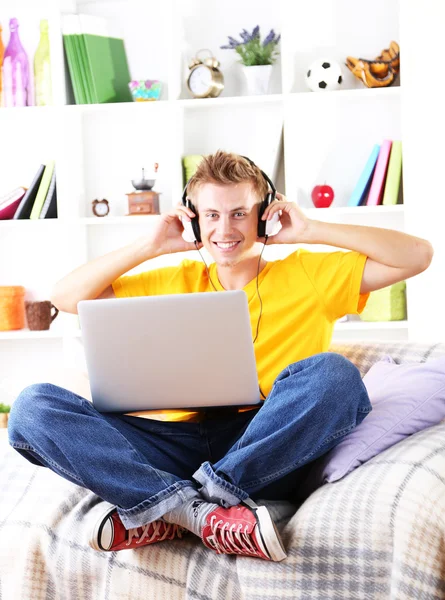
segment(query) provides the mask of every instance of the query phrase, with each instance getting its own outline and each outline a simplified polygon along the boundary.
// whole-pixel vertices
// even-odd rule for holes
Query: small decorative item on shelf
[[[325,183],[322,185],[316,185],[313,189],[311,193],[311,197],[315,207],[320,208],[325,208],[329,207],[332,203],[334,199],[334,191],[332,187]]]
[[[247,84],[247,89],[248,95],[259,95],[268,93],[270,79],[272,71],[272,67],[278,56],[279,52],[277,46],[280,40],[281,35],[276,36],[273,28],[269,33],[265,39],[261,43],[260,34],[260,28],[258,25],[253,29],[251,35],[245,28],[240,34],[241,42],[230,36],[228,38],[229,44],[221,47],[221,49],[234,49],[240,57]]]
[[[37,106],[46,106],[52,104],[52,87],[51,76],[50,49],[48,33],[48,22],[45,18],[40,21],[40,40],[34,58],[35,101]]]
[[[49,330],[50,325],[59,314],[59,310],[49,301],[25,301],[25,309],[27,320],[29,330]],[[54,313],[52,314],[53,309]]]
[[[333,91],[341,88],[343,81],[343,75],[340,64],[332,58],[320,58],[311,63],[306,73],[305,80],[309,89],[315,92],[320,91]]]
[[[152,190],[156,180],[154,176],[149,179],[145,179],[145,169],[142,167],[142,177],[139,179],[133,179],[132,184],[136,191],[126,194],[128,198],[129,215],[160,214],[159,207],[159,193]],[[156,175],[159,167],[159,163],[154,163],[154,175]]]
[[[1,403],[0,404],[0,428],[6,428],[8,427],[8,423],[9,415],[11,407],[8,405]]]
[[[398,321],[407,319],[406,292],[406,282],[402,281],[392,285],[372,292],[363,311],[360,315],[360,319],[364,321],[378,322],[383,321]]]
[[[224,78],[222,73],[218,68],[220,64],[218,60],[213,56],[210,50],[206,49],[202,49],[197,52],[195,57],[191,61],[188,66],[190,73],[187,79],[187,86],[189,90],[195,98],[207,98],[219,96],[224,88]],[[202,59],[198,57],[201,52],[208,52],[209,56]]]
[[[157,80],[133,80],[128,84],[133,100],[137,102],[152,101],[160,100],[161,93],[162,89],[162,83]]]
[[[381,54],[374,59],[355,58],[350,56],[347,57],[345,65],[350,69],[353,74],[369,88],[382,87],[386,87],[393,84],[400,69],[400,49],[397,42],[391,40],[389,48],[383,50]]]
[[[19,330],[25,328],[25,306],[24,302],[25,290],[24,286],[0,286],[0,331],[4,331]]]
[[[109,203],[109,201],[105,199],[101,199],[101,200],[96,199],[92,201],[92,210],[95,216],[100,217],[104,217],[108,215],[110,210]]]
[[[3,94],[4,107],[16,107],[30,106],[34,105],[30,68],[27,54],[21,43],[18,32],[19,24],[17,18],[12,18],[9,23],[10,29],[10,39],[5,50],[2,66]]]

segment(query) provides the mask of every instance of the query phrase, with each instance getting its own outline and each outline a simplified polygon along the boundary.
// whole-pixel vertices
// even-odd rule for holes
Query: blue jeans
[[[234,505],[247,498],[285,499],[296,485],[301,468],[331,449],[364,419],[371,409],[369,398],[357,368],[343,356],[333,353],[321,353],[289,365],[278,376],[269,395],[260,408],[240,414],[228,411],[223,417],[208,411],[201,422],[163,422],[122,415],[118,413],[99,413],[89,401],[63,388],[47,383],[31,385],[23,390],[13,405],[9,421],[9,441],[12,446],[32,463],[47,467],[72,482],[88,489],[117,507],[122,521],[127,528],[137,527],[157,519],[187,499],[199,496],[226,507]]]

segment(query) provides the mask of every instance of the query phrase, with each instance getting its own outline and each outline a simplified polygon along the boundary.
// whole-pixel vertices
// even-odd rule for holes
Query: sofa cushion
[[[396,364],[390,356],[386,355],[370,369],[363,379],[369,395],[373,409],[360,424],[335,447],[319,460],[312,475],[316,477],[319,484],[337,481],[365,462],[408,436],[438,423],[445,418],[445,356],[424,363],[406,364]]]

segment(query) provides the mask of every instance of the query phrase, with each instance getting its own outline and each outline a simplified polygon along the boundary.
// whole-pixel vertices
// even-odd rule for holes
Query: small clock
[[[92,203],[92,208],[94,215],[98,217],[102,217],[107,216],[110,210],[109,203],[106,199],[99,200],[95,199]]]
[[[224,88],[224,78],[222,72],[218,69],[220,62],[212,56],[210,50],[204,49],[199,51],[189,65],[190,73],[187,80],[187,86],[189,90],[195,98],[218,97]],[[201,60],[198,55],[204,51],[209,52],[210,56]]]

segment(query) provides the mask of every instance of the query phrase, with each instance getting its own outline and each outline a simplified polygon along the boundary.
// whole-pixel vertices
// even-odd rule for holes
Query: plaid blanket
[[[0,443],[0,600],[204,600],[351,599],[445,599],[445,555],[443,551],[445,531],[445,422],[410,437],[382,453],[338,482],[320,487],[299,507],[283,502],[268,503],[288,550],[288,558],[281,563],[270,563],[256,559],[216,555],[191,534],[185,538],[134,550],[106,554],[90,550],[87,541],[92,525],[88,517],[89,509],[99,500],[95,495],[64,480],[46,469],[31,465],[4,443]],[[357,364],[363,373],[383,354],[389,353],[398,361],[421,361],[445,353],[445,345],[382,344],[332,346],[332,350],[341,351]]]

